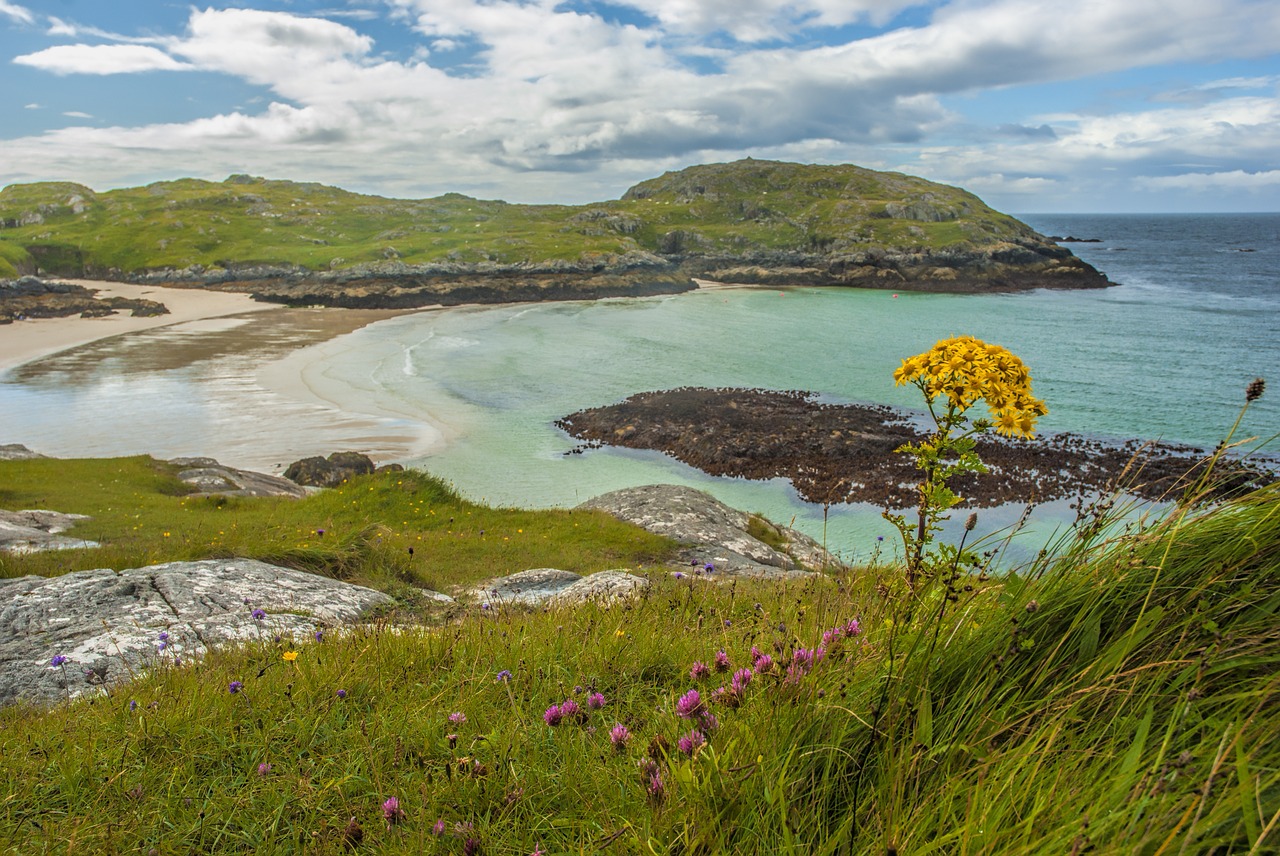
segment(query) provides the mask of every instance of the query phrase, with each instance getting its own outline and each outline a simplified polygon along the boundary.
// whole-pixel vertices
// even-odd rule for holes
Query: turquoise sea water
[[[728,386],[812,390],[831,400],[917,406],[910,390],[894,387],[890,375],[901,360],[950,335],[971,334],[1006,346],[1024,359],[1050,411],[1041,428],[1123,439],[1141,437],[1213,446],[1232,423],[1250,379],[1267,375],[1273,390],[1252,409],[1244,433],[1267,435],[1280,428],[1280,215],[1086,216],[1024,216],[1045,234],[1103,238],[1103,243],[1069,246],[1120,284],[1109,289],[973,296],[839,289],[710,289],[673,297],[449,309],[397,317],[273,361],[250,385],[269,389],[277,409],[289,379],[301,377],[316,397],[290,404],[298,427],[332,414],[326,449],[312,449],[301,436],[294,448],[304,454],[349,447],[382,431],[438,438],[429,454],[405,453],[406,462],[450,479],[467,495],[496,504],[564,507],[617,487],[660,481],[683,482],[710,490],[730,504],[803,528],[851,557],[864,556],[888,529],[874,508],[850,506],[824,509],[799,501],[786,483],[710,478],[660,454],[608,449],[566,456],[575,443],[552,425],[556,419],[581,408],[612,403],[637,391],[682,386]],[[84,419],[83,401],[111,388],[117,405],[139,383],[163,388],[157,403],[225,401],[250,412],[251,391],[230,389],[248,368],[210,378],[237,357],[229,353],[178,373],[29,372],[0,383],[0,406],[34,402],[53,413],[59,399],[77,403]],[[117,426],[119,451],[154,451],[167,420],[156,416],[133,431]],[[233,418],[202,450],[216,457],[242,447]],[[989,531],[1015,519],[1020,508],[982,513],[981,528]],[[1042,514],[1039,531],[1046,534],[1066,518],[1064,502]],[[23,419],[6,418],[6,441],[22,442]],[[361,428],[342,446],[341,424],[356,414]]]

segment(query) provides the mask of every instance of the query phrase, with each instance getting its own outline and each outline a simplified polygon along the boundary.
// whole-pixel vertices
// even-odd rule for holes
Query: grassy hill
[[[0,462],[0,505],[57,508],[96,515],[76,533],[109,545],[93,552],[4,557],[2,576],[223,555],[252,555],[365,582],[395,594],[402,607],[378,623],[317,641],[269,638],[177,667],[160,657],[151,672],[103,697],[43,709],[0,709],[0,851],[16,853],[734,853],[1265,854],[1280,850],[1280,497],[1274,486],[1227,504],[1145,519],[1109,537],[1090,514],[1053,549],[1027,566],[983,569],[909,593],[893,556],[805,582],[717,585],[663,568],[664,543],[598,514],[490,509],[463,502],[435,479],[415,473],[373,475],[300,501],[184,498],[164,464],[137,459]],[[645,567],[653,582],[646,595],[623,606],[424,613],[412,593],[423,583],[447,590],[503,570],[546,563],[573,568]],[[584,712],[552,723],[546,711],[575,698]]]
[[[974,254],[1009,263],[1065,264],[1080,273],[1086,266],[1015,219],[993,210],[969,192],[913,177],[850,166],[803,165],[750,160],[693,167],[641,183],[616,200],[579,206],[510,204],[451,194],[424,200],[387,199],[316,184],[233,176],[220,183],[189,179],[97,193],[81,185],[59,182],[12,185],[0,192],[0,277],[39,271],[65,276],[118,277],[168,270],[206,278],[263,266],[309,272],[354,271],[369,275],[404,273],[582,272],[610,268],[681,266],[691,274],[735,263],[791,268],[809,266],[811,277],[839,276],[846,268],[875,267],[888,255],[958,259]]]

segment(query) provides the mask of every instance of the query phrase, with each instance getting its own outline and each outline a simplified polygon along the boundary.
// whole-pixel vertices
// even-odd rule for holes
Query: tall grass
[[[1273,487],[1226,504],[1186,510],[1058,553],[1004,576],[939,579],[912,595],[900,584],[902,568],[880,565],[802,582],[715,584],[655,568],[643,596],[612,608],[478,611],[436,626],[373,625],[315,640],[264,639],[177,669],[162,663],[109,696],[43,709],[0,710],[0,847],[10,852],[490,853],[937,853],[1275,853],[1280,845],[1280,490]],[[715,692],[763,653],[773,658],[738,694]],[[569,699],[586,714],[549,725],[543,713]],[[692,688],[719,723],[710,723],[678,701]],[[687,755],[678,738],[703,731],[707,742]],[[621,749],[608,736],[618,723],[632,735]]]

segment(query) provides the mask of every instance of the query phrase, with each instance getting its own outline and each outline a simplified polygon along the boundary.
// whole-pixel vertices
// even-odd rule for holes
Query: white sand
[[[95,289],[99,298],[113,297],[144,298],[163,303],[169,310],[169,314],[155,317],[132,317],[127,310],[107,317],[86,319],[75,316],[61,318],[24,320],[0,326],[0,373],[43,357],[102,339],[141,330],[252,312],[280,309],[278,305],[254,301],[249,295],[194,289],[184,289],[82,280],[65,281]]]

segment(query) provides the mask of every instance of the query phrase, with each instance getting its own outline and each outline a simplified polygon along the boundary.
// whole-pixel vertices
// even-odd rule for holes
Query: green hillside
[[[51,274],[99,276],[164,269],[210,269],[281,264],[318,272],[384,263],[543,266],[556,263],[612,262],[627,255],[749,257],[778,252],[828,256],[874,249],[893,252],[967,251],[1042,240],[1031,229],[962,190],[913,177],[850,166],[801,165],[748,159],[734,163],[697,166],[640,183],[617,200],[579,206],[510,204],[451,194],[424,200],[387,199],[320,185],[234,175],[220,183],[186,179],[100,193],[65,181],[7,186],[0,194],[0,276],[43,271]]]

